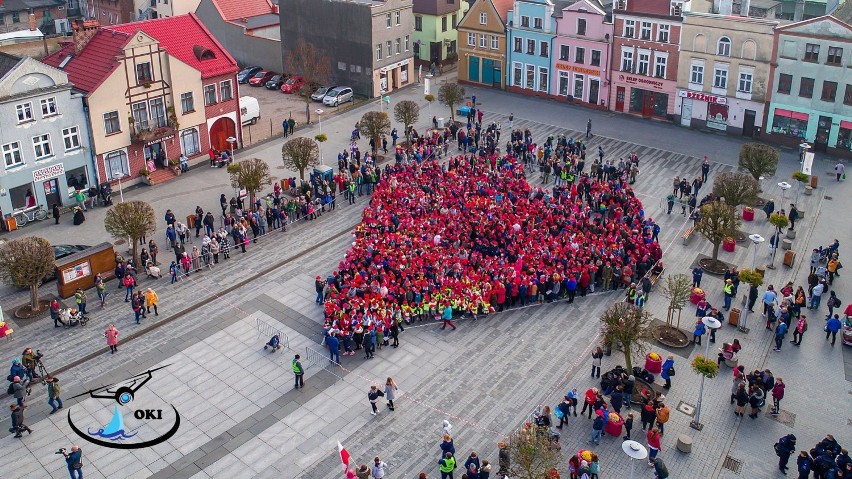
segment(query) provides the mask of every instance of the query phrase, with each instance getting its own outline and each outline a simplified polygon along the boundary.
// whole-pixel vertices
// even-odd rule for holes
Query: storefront
[[[414,74],[413,69],[413,63],[410,58],[378,69],[373,71],[373,96],[377,97],[402,87],[408,85],[413,78]]]
[[[557,75],[554,79],[553,91],[560,97],[566,97],[570,101],[577,101],[586,102],[593,105],[605,105],[608,94],[604,87],[601,70],[560,62],[555,63]]]
[[[682,126],[701,128],[708,128],[722,131],[726,131],[728,127],[729,112],[727,103],[728,99],[725,97],[707,94],[700,92],[678,89],[677,94],[680,100],[679,105],[680,122]]]
[[[779,135],[792,138],[801,139],[806,139],[807,135],[809,116],[808,114],[780,108],[775,108],[772,112],[771,133],[775,135]]]
[[[73,203],[71,196],[77,189],[86,190],[90,184],[89,174],[87,166],[78,166],[69,161],[70,170],[66,170],[65,163],[61,162],[34,169],[22,169],[10,172],[0,178],[0,207],[5,215],[15,210],[22,209],[27,206],[28,197],[32,196],[36,206],[42,206],[49,210],[55,204],[66,206]]]
[[[674,100],[676,93],[676,81],[638,76],[625,73],[621,73],[613,80],[614,106],[614,111],[631,113],[641,115],[648,118],[667,118],[674,113]]]
[[[836,144],[836,148],[841,150],[852,151],[852,121],[841,120],[839,126],[838,135]]]

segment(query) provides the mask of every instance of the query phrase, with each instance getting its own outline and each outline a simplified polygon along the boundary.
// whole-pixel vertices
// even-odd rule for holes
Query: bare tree
[[[407,136],[411,128],[419,119],[419,106],[416,102],[409,100],[403,100],[396,104],[394,108],[394,116],[396,121],[404,124],[405,135]]]
[[[263,160],[256,158],[251,158],[237,163],[233,163],[226,168],[231,177],[232,183],[235,183],[239,186],[246,189],[249,194],[250,205],[254,203],[255,194],[260,191],[264,186],[268,186],[272,184],[272,179],[268,164]]]
[[[518,479],[543,479],[551,477],[551,470],[561,470],[562,452],[552,444],[549,430],[541,430],[534,426],[530,428],[520,429],[511,435],[508,444],[508,448],[511,460],[509,468],[509,476]]]
[[[465,94],[465,88],[457,83],[446,83],[440,87],[438,97],[440,103],[449,107],[450,113],[451,121],[455,121],[454,117],[455,113],[455,106],[463,102]]]
[[[319,156],[319,147],[316,141],[306,137],[299,137],[286,141],[282,147],[282,161],[287,168],[299,171],[300,179],[304,181],[304,173],[307,168],[318,164]]]
[[[628,370],[632,370],[632,355],[641,356],[646,349],[646,342],[653,337],[650,326],[653,319],[652,315],[646,311],[626,302],[618,302],[609,307],[600,317],[602,334],[606,345],[611,347],[618,344],[623,348],[625,359],[625,364]]]
[[[367,111],[362,117],[358,124],[359,131],[366,137],[371,139],[373,144],[373,154],[376,154],[380,145],[381,137],[390,133],[391,127],[391,123],[387,113],[383,112]]]
[[[153,234],[156,230],[156,223],[155,212],[151,205],[143,201],[132,201],[115,204],[107,213],[104,222],[105,230],[117,239],[129,238],[132,243],[132,254],[134,261],[138,261],[138,246],[143,238]]]
[[[692,289],[692,284],[689,278],[685,274],[680,273],[673,275],[669,275],[666,279],[666,284],[662,291],[663,296],[670,300],[667,311],[667,324],[671,327],[679,328],[680,319],[682,310],[689,300]],[[675,325],[675,312],[677,312],[677,325]]]
[[[761,176],[770,175],[775,175],[780,156],[779,151],[773,147],[760,143],[747,143],[742,146],[739,155],[739,167],[751,174],[757,182]]]
[[[30,291],[30,307],[32,311],[39,311],[39,301],[38,288],[44,278],[55,270],[55,257],[53,249],[47,240],[40,237],[31,236],[10,240],[0,247],[0,277],[5,283],[18,287],[28,287]]]
[[[714,201],[703,206],[700,211],[700,218],[696,226],[696,230],[706,238],[713,245],[712,260],[717,262],[718,258],[719,248],[723,240],[727,237],[731,237],[736,233],[737,229],[740,225],[740,219],[736,214],[734,207],[720,201]]]
[[[324,51],[307,42],[303,39],[299,39],[293,48],[288,51],[285,62],[289,74],[303,77],[305,83],[297,93],[305,102],[307,124],[310,124],[310,106],[312,101],[310,97],[315,89],[329,82],[331,61]]]
[[[729,172],[725,172],[717,176],[713,185],[713,194],[717,199],[721,199],[729,205],[735,208],[740,205],[752,206],[757,199],[759,191],[759,183],[750,175],[745,173]]]

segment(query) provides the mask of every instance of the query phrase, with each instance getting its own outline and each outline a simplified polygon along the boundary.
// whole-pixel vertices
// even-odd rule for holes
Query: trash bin
[[[445,127],[445,119],[443,118],[438,118],[437,121],[438,128],[441,129]]]
[[[10,215],[5,218],[6,226],[6,230],[10,232],[16,230],[17,228],[17,222],[14,217]]]
[[[810,184],[811,188],[817,188],[818,184],[818,176],[816,175],[811,175],[810,180]]]
[[[792,250],[788,250],[785,252],[784,259],[784,265],[792,268],[794,263],[795,257],[795,252]]]
[[[194,215],[187,215],[186,220],[186,225],[187,225],[189,229],[194,229],[195,227],[196,216]]]
[[[741,310],[737,308],[732,308],[730,311],[728,318],[728,323],[733,326],[737,326],[738,325],[738,321],[741,313]]]

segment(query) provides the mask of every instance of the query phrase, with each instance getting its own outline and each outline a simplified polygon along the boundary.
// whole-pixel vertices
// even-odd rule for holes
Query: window
[[[498,50],[500,49],[499,44],[499,37],[495,35],[491,35],[491,49]]]
[[[797,57],[797,45],[795,41],[785,40],[783,43],[783,47],[781,51],[781,56],[787,58],[791,58],[793,59]]]
[[[643,75],[648,75],[649,69],[650,57],[650,53],[645,53],[639,52],[638,58],[637,73]]]
[[[446,32],[447,30],[447,17],[445,16],[443,17],[442,18],[442,32]]]
[[[164,128],[167,124],[166,114],[164,101],[162,97],[149,100],[149,106],[151,122],[151,126],[154,128]]]
[[[402,25],[401,24],[401,13],[402,12],[399,11],[395,12],[395,24],[398,26]]]
[[[526,65],[526,89],[535,89],[535,65]]]
[[[523,69],[522,64],[518,63],[513,63],[513,70],[512,85],[522,87],[522,83]]]
[[[42,113],[42,117],[52,116],[57,114],[56,97],[49,97],[51,98],[41,99],[40,104]]]
[[[143,101],[132,104],[131,109],[135,127],[138,129],[141,128],[148,128],[148,118],[147,102]],[[214,96],[215,94],[215,86],[214,88]]]
[[[395,42],[395,54],[401,54],[402,50],[402,42],[401,38],[397,38]]]
[[[232,86],[230,80],[220,82],[220,97],[221,101],[225,101],[229,100],[233,98]]]
[[[118,111],[114,111],[103,114],[104,123],[105,135],[113,134],[121,131],[120,123],[118,115]]]
[[[547,42],[542,41],[541,43],[540,41],[540,56],[544,57],[548,57],[549,55],[549,43]]]
[[[560,54],[559,56],[560,60],[570,60],[569,56],[570,52],[570,47],[567,45],[560,45]]]
[[[11,143],[2,145],[2,151],[6,169],[22,165],[24,164],[20,148],[20,143],[18,142]]]
[[[666,24],[659,24],[658,27],[658,42],[663,43],[668,43],[669,41],[670,25]]]
[[[834,47],[828,47],[828,55],[827,59],[826,64],[839,66],[842,62],[842,58],[843,50],[842,48]]]
[[[716,66],[714,73],[714,80],[713,87],[723,89],[727,88],[728,70],[727,65],[723,66]]]
[[[20,16],[19,12],[12,12],[12,23],[20,23]]]
[[[32,139],[36,160],[39,160],[47,158],[53,155],[52,149],[51,147],[49,134],[44,134],[33,137]]]
[[[660,78],[666,78],[667,56],[655,56],[655,63],[654,76]]]
[[[651,40],[651,36],[652,26],[651,22],[645,22],[641,22],[640,37],[643,40]]]
[[[836,82],[828,81],[823,81],[823,85],[821,97],[822,101],[830,102],[834,102],[836,98],[837,86],[838,85]]]
[[[539,67],[539,81],[538,90],[544,92],[548,91],[549,76],[549,72],[548,68],[543,67]]]
[[[779,78],[777,92],[779,93],[790,94],[792,87],[792,75],[780,73]]]
[[[569,73],[564,71],[559,71],[559,89],[558,94],[562,96],[567,96],[568,94],[569,77]]]
[[[526,16],[521,16],[521,27],[528,28],[529,28],[530,24],[530,17]]]
[[[690,83],[696,84],[703,85],[704,65],[702,64],[692,64],[691,67],[690,79]]]
[[[539,30],[543,29],[543,19],[541,18],[535,18],[534,21],[534,28]]]
[[[415,31],[422,31],[422,17],[420,16],[415,16],[414,21],[415,19]]]
[[[751,72],[740,72],[739,76],[738,87],[738,92],[748,93],[752,93],[753,75]]]
[[[482,25],[486,25],[487,23],[487,14],[483,12],[479,14],[479,24]]]
[[[527,39],[527,54],[532,55],[536,54],[535,53],[536,41],[531,39]]]
[[[149,83],[153,80],[152,75],[150,62],[144,62],[136,65],[136,76],[137,84],[142,84]]]
[[[25,103],[16,105],[16,111],[18,123],[20,123],[33,120],[33,116],[32,107],[31,103]]]
[[[586,35],[586,21],[587,20],[581,18],[577,19],[577,35]]]
[[[376,44],[375,55],[376,53],[376,60],[381,60],[382,58],[382,48],[381,44]]]
[[[404,38],[404,49],[407,53],[410,49],[410,36],[408,35],[407,34]]]
[[[452,29],[456,29],[458,24],[458,20],[457,15],[456,13],[453,13],[451,19],[452,17]]]
[[[601,51],[597,50],[591,50],[591,57],[590,64],[594,66],[600,66],[601,62]]]
[[[345,62],[338,62],[338,69],[342,71],[346,71],[347,65]]]
[[[217,103],[216,89],[214,85],[206,85],[203,87],[203,91],[205,106],[209,106]]]
[[[104,165],[108,180],[111,181],[124,177],[129,176],[129,164],[127,155],[125,151],[121,150],[113,152],[104,155]]]
[[[820,46],[816,44],[806,44],[805,52],[804,61],[812,62],[816,62],[818,61]]]
[[[573,94],[574,98],[581,100],[583,99],[584,81],[584,76],[579,74],[575,74],[574,81],[574,90]]]
[[[844,97],[844,101],[843,101],[845,105],[852,105],[852,84],[846,84]]]
[[[581,47],[575,47],[575,63],[582,64],[586,63],[585,62],[585,48]]]
[[[386,40],[386,56],[389,57],[391,56],[393,51],[392,48],[392,41],[388,40],[387,42]]]
[[[629,38],[635,38],[635,20],[624,20],[624,31],[623,36]]]
[[[629,50],[622,51],[621,71],[628,72],[633,72],[633,51]]]
[[[488,47],[487,46],[487,35],[485,34],[479,34],[479,47],[484,48]]]
[[[387,13],[386,16],[386,28],[391,28],[392,26],[392,17],[391,13]]]
[[[513,48],[514,52],[519,52],[519,54],[522,50],[522,39],[516,37],[514,40],[514,46]]]
[[[800,86],[799,97],[812,98],[813,94],[814,84],[814,78],[809,78],[803,77],[801,80]]]
[[[731,48],[731,41],[728,37],[723,37],[719,39],[717,46],[717,55],[722,56],[730,56]]]
[[[79,130],[77,126],[67,128],[63,129],[62,133],[65,152],[67,152],[79,149],[81,147],[80,143]]]
[[[185,92],[180,95],[180,100],[181,104],[182,114],[186,114],[195,111],[194,106],[193,92]]]
[[[194,128],[190,128],[182,131],[180,135],[181,150],[185,156],[191,156],[200,153],[200,140],[198,130]]]

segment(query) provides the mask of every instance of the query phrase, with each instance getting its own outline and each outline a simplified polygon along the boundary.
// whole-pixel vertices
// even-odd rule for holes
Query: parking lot
[[[278,90],[269,90],[264,87],[254,87],[243,83],[240,87],[240,96],[249,96],[257,98],[260,109],[260,118],[255,125],[248,124],[243,126],[243,131],[245,147],[281,134],[283,121],[292,117],[296,122],[297,128],[306,123],[305,106],[303,98],[298,95],[282,93]],[[363,101],[357,98],[354,102],[336,107],[328,107],[319,102],[311,102],[311,122],[317,122],[317,115],[313,112],[318,108],[324,109],[323,119],[328,118],[349,109]]]

